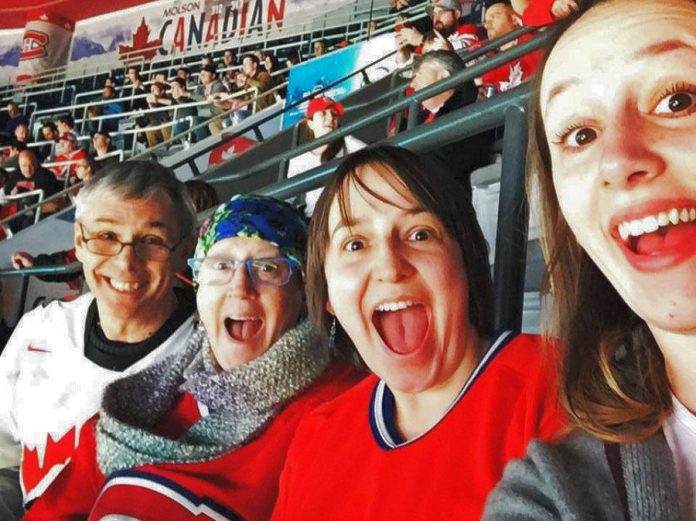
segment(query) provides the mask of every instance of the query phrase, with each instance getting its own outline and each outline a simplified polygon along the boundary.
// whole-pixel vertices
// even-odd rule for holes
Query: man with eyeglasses
[[[193,331],[193,302],[186,292],[174,288],[177,273],[183,270],[194,241],[195,210],[183,184],[176,179],[172,171],[153,162],[134,161],[119,164],[99,175],[81,189],[76,200],[75,246],[90,292],[71,302],[55,302],[27,313],[20,322],[0,357],[0,520],[18,519],[23,514],[22,499],[25,506],[38,497],[60,473],[78,445],[80,428],[98,409],[104,388],[116,379],[139,371],[185,347]],[[21,494],[17,482],[17,467],[21,463]]]

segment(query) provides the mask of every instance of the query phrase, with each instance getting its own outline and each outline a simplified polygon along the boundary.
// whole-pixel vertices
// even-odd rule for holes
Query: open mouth
[[[429,321],[427,309],[424,305],[415,303],[411,301],[396,301],[379,304],[373,313],[372,322],[383,341],[390,351],[403,355],[413,353],[423,345],[429,328]]]
[[[642,256],[650,256],[654,257],[667,254],[686,248],[692,249],[696,247],[696,208],[691,207],[687,208],[674,208],[641,218],[622,222],[618,224],[616,231],[623,246],[634,254]]]
[[[107,278],[108,283],[112,288],[121,293],[130,293],[138,290],[142,285],[138,282],[132,282],[122,281],[115,279],[111,278]]]
[[[225,328],[229,336],[234,340],[240,342],[247,342],[259,333],[263,324],[263,320],[256,318],[250,318],[236,319],[228,317],[224,320]]]

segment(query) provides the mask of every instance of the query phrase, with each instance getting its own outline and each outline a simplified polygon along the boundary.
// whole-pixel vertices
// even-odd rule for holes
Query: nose
[[[655,142],[660,137],[650,132],[650,124],[636,114],[629,114],[621,118],[616,118],[609,126],[604,129],[602,138],[604,143],[600,159],[600,173],[602,184],[605,188],[633,188],[658,177],[666,170],[666,162],[663,156],[656,150]]]
[[[405,247],[398,237],[392,236],[381,241],[373,247],[373,273],[377,280],[384,282],[397,282],[410,275],[415,270],[409,262],[405,255],[404,249]]]
[[[113,257],[115,262],[122,271],[127,272],[132,271],[137,263],[140,261],[139,257],[135,254],[135,250],[133,244],[125,244],[122,249],[117,255]]]
[[[234,271],[227,287],[227,295],[237,298],[248,298],[256,293],[256,288],[248,272],[247,267],[242,263],[240,263],[235,266]]]

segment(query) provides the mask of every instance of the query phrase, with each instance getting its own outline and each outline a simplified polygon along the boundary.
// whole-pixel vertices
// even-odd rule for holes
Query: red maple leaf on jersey
[[[130,47],[119,43],[119,55],[123,62],[126,63],[141,57],[146,60],[150,60],[155,56],[157,49],[162,43],[161,39],[149,40],[150,30],[143,17],[140,24],[137,28],[132,37],[132,44]]]

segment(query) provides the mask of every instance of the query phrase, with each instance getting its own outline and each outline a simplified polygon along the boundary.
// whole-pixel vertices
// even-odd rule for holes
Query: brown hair
[[[328,227],[329,213],[334,200],[338,201],[342,217],[345,222],[350,221],[350,210],[348,202],[348,192],[351,186],[379,198],[360,178],[358,172],[361,167],[368,165],[379,166],[382,172],[388,172],[393,175],[397,190],[410,194],[421,205],[439,219],[460,247],[469,289],[469,321],[481,338],[492,336],[493,330],[492,288],[487,245],[479,225],[467,191],[448,174],[431,165],[426,166],[419,156],[407,150],[392,146],[383,145],[362,149],[344,159],[328,182],[317,204],[310,224],[307,272],[307,296],[309,312],[318,330],[327,335],[333,318],[326,310],[328,298],[327,282],[324,271],[324,264],[330,239]],[[335,348],[351,362],[362,365],[354,345],[337,323]]]
[[[578,243],[560,209],[553,183],[551,159],[540,107],[539,89],[548,56],[556,42],[582,15],[575,15],[560,23],[554,41],[550,43],[544,60],[540,65],[530,111],[530,136],[528,146],[528,191],[532,200],[534,188],[538,188],[547,270],[546,292],[553,292],[554,299],[552,319],[548,333],[558,335],[565,343],[561,377],[562,400],[574,423],[584,430],[606,441],[633,442],[647,438],[659,430],[672,407],[670,387],[663,357],[646,323],[633,312]]]

